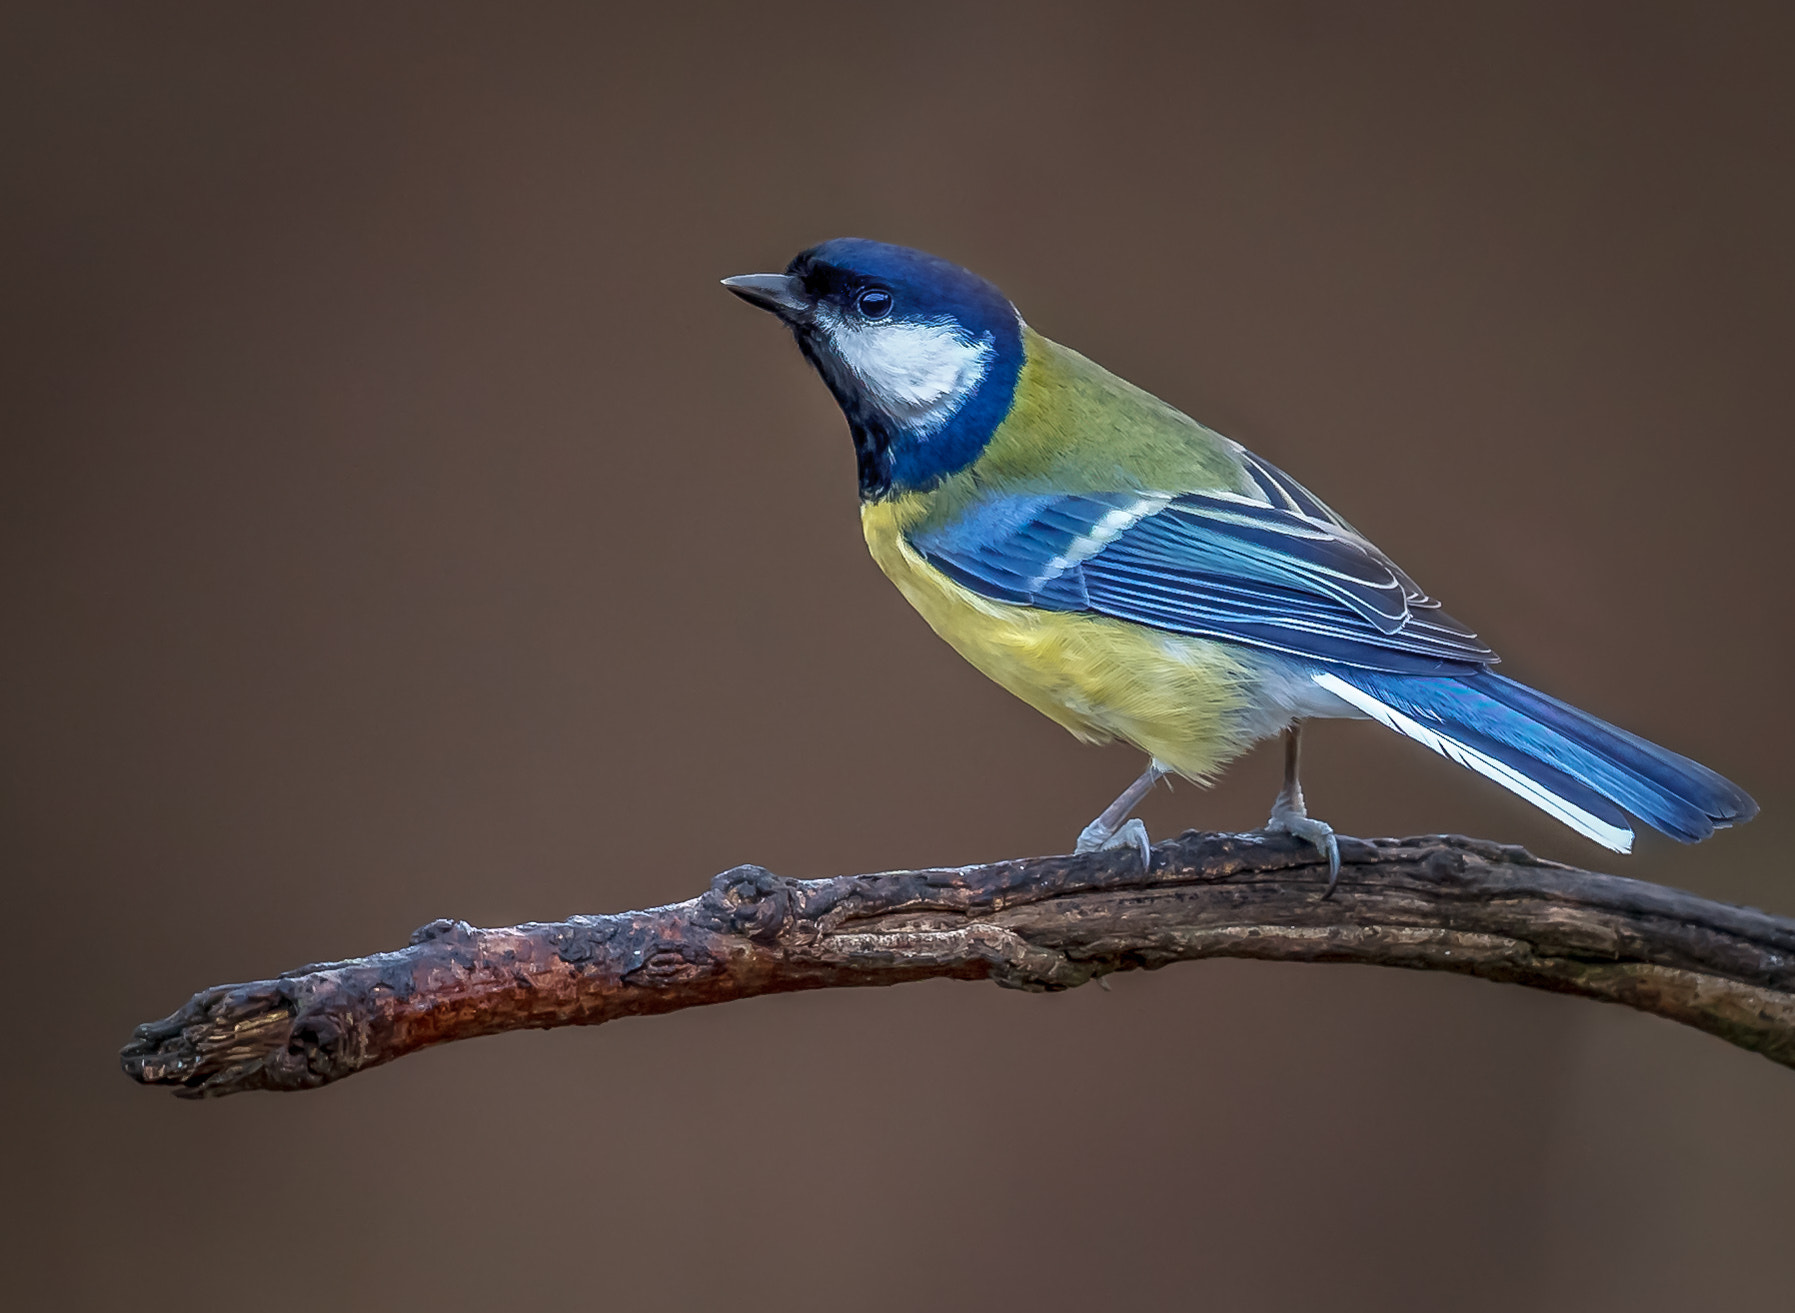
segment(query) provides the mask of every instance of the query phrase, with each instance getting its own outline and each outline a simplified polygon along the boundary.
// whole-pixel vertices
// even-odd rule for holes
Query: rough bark
[[[1616,1002],[1693,1026],[1782,1064],[1795,1067],[1795,921],[1709,901],[1678,890],[1544,862],[1519,848],[1452,836],[1373,841],[1341,839],[1344,873],[1336,896],[1324,900],[1325,873],[1311,848],[1280,837],[1190,833],[1155,848],[1149,870],[1130,852],[1024,859],[960,868],[794,881],[748,865],[718,875],[701,897],[659,908],[486,930],[444,919],[421,928],[402,950],[297,969],[270,980],[206,989],[169,1018],[140,1026],[120,1057],[129,1076],[192,1097],[317,1087],[434,1044],[515,1029],[592,1024],[769,993],[952,977],[1033,990],[1069,989],[1108,973],[1209,957],[1372,964],[1447,971]]]

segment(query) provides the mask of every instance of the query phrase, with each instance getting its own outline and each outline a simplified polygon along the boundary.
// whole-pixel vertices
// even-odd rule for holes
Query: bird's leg
[[[1169,769],[1154,759],[1145,772],[1125,789],[1106,809],[1081,832],[1075,850],[1079,854],[1114,848],[1130,848],[1138,851],[1145,867],[1151,860],[1149,837],[1144,823],[1137,818],[1129,819],[1133,811]]]
[[[1284,732],[1285,756],[1284,780],[1265,828],[1269,831],[1285,833],[1311,842],[1328,858],[1329,882],[1324,898],[1331,896],[1338,882],[1340,867],[1338,842],[1332,827],[1307,815],[1299,779],[1301,721],[1292,723]]]

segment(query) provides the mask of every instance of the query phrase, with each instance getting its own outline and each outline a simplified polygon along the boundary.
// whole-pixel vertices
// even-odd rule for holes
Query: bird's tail
[[[1316,672],[1314,681],[1379,722],[1492,779],[1598,843],[1620,853],[1630,850],[1634,834],[1622,810],[1680,841],[1692,843],[1709,837],[1715,829],[1750,820],[1759,809],[1751,796],[1712,770],[1524,685],[1486,670],[1458,677],[1419,677],[1344,670]]]

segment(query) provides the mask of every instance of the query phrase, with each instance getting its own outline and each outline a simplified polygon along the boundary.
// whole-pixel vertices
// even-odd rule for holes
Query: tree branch
[[[1023,990],[1064,990],[1111,972],[1211,957],[1370,964],[1450,971],[1625,1004],[1698,1028],[1785,1065],[1795,1066],[1795,921],[1650,884],[1543,862],[1519,848],[1457,837],[1340,841],[1344,872],[1337,895],[1324,901],[1325,872],[1311,848],[1281,837],[1190,833],[1155,848],[1149,871],[1132,852],[1024,859],[968,867],[796,881],[747,865],[718,875],[700,898],[653,909],[488,930],[444,919],[417,930],[407,948],[202,991],[168,1019],[140,1026],[120,1057],[127,1075],[189,1097],[317,1087],[434,1044],[516,1029],[588,1024],[797,989],[893,984],[927,978],[985,979]]]

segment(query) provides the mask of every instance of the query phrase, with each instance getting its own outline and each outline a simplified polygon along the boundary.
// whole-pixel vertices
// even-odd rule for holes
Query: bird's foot
[[[1286,834],[1310,842],[1328,859],[1329,879],[1324,899],[1331,897],[1338,883],[1340,872],[1340,859],[1338,841],[1333,828],[1325,822],[1307,816],[1304,812],[1283,807],[1275,807],[1265,827],[1265,831]]]
[[[1138,852],[1144,869],[1151,864],[1150,840],[1145,824],[1138,818],[1129,819],[1112,830],[1099,817],[1081,832],[1074,851],[1079,854],[1114,849],[1130,849]]]

